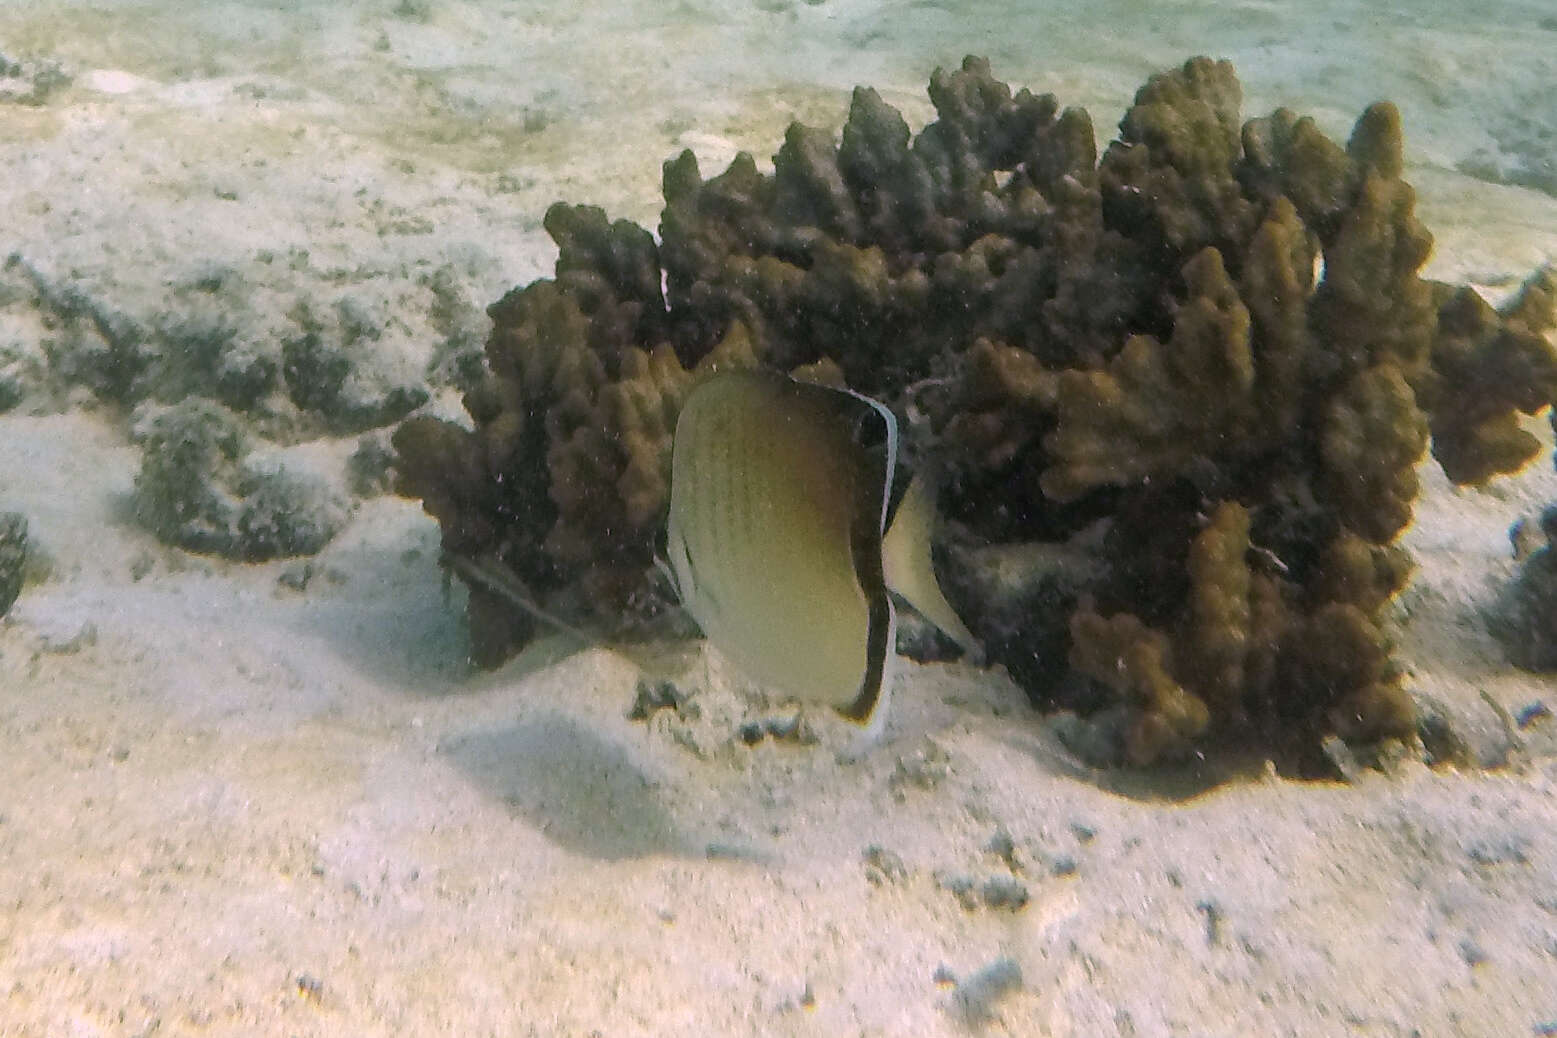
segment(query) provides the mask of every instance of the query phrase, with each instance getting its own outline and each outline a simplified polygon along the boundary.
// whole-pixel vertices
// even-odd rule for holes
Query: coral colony
[[[621,636],[638,630],[667,600],[651,560],[667,509],[672,430],[689,387],[707,367],[758,366],[853,388],[918,419],[914,452],[943,471],[940,505],[966,543],[1042,542],[1087,544],[1097,563],[1083,580],[1044,588],[1029,610],[956,602],[974,633],[1038,702],[1112,719],[1119,758],[1139,764],[1176,757],[1218,738],[1314,744],[1330,734],[1361,743],[1412,734],[1416,715],[1385,631],[1386,606],[1409,580],[1410,561],[1394,541],[1413,516],[1417,464],[1427,447],[1456,484],[1479,484],[1524,465],[1539,448],[1518,420],[1557,398],[1553,276],[1540,272],[1499,311],[1471,291],[1418,276],[1432,245],[1403,174],[1400,117],[1387,102],[1364,111],[1344,148],[1285,108],[1244,122],[1233,67],[1201,57],[1147,81],[1099,159],[1088,114],[995,80],[986,62],[972,58],[929,84],[937,118],[917,134],[872,89],[858,88],[841,136],[793,124],[767,176],[745,154],[707,181],[689,151],[666,163],[660,237],[587,206],[553,205],[544,224],[561,249],[554,276],[514,290],[492,306],[485,380],[465,398],[475,430],[418,416],[397,430],[399,492],[424,500],[451,554],[498,557],[549,607]],[[526,642],[533,620],[478,586],[467,610],[477,659],[495,664]]]

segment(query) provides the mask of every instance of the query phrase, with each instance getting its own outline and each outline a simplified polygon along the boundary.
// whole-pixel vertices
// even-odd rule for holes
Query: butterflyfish
[[[883,403],[854,392],[803,382],[775,372],[744,370],[716,373],[697,385],[685,401],[675,428],[666,539],[667,567],[683,606],[713,645],[748,677],[800,700],[825,703],[874,735],[882,731],[895,651],[894,592],[976,657],[978,645],[942,594],[931,566],[930,541],[934,518],[933,496],[923,480],[914,479],[892,508],[898,434],[895,416]]]

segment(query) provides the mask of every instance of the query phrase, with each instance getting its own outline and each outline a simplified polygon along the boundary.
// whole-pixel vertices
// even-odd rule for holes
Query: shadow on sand
[[[705,846],[681,831],[656,794],[657,782],[636,765],[625,749],[563,715],[547,712],[511,725],[452,738],[440,746],[440,752],[471,778],[479,788],[507,804],[511,812],[566,849],[598,859],[617,860],[664,854],[703,857]]]

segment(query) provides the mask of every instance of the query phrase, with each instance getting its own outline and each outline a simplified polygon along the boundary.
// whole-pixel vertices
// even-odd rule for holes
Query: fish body
[[[682,603],[712,644],[752,679],[802,700],[828,704],[849,720],[878,729],[890,685],[890,668],[895,656],[895,613],[889,589],[899,591],[933,622],[961,641],[972,639],[941,595],[929,566],[930,494],[911,485],[898,509],[906,532],[886,531],[897,448],[896,421],[888,407],[860,394],[804,382],[774,372],[747,370],[715,373],[690,393],[680,414],[673,443],[671,489],[666,541],[668,566]]]

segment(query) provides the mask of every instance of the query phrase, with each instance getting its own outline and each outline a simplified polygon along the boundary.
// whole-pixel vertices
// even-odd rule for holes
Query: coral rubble
[[[1040,701],[1057,701],[1122,717],[1117,749],[1136,764],[1183,754],[1217,731],[1306,740],[1409,737],[1415,716],[1386,632],[1385,606],[1409,579],[1409,561],[1392,542],[1412,518],[1418,460],[1429,447],[1455,482],[1477,484],[1521,466],[1535,450],[1518,419],[1557,397],[1551,275],[1540,275],[1500,311],[1465,288],[1434,284],[1419,276],[1432,244],[1403,175],[1400,114],[1386,102],[1365,110],[1344,147],[1286,109],[1244,122],[1232,66],[1200,57],[1148,80],[1100,157],[1087,113],[997,81],[984,61],[972,58],[929,84],[937,118],[917,133],[871,89],[858,88],[840,136],[794,124],[765,174],[748,154],[706,181],[689,151],[665,163],[660,236],[587,207],[553,206],[545,224],[560,249],[555,276],[514,290],[492,307],[486,378],[465,397],[474,428],[414,417],[397,430],[398,487],[439,519],[447,551],[501,559],[544,601],[603,630],[624,633],[660,606],[651,555],[666,503],[669,441],[678,407],[701,364],[757,364],[839,380],[914,417],[911,454],[935,457],[946,475],[941,505],[969,536],[991,542],[1099,540],[1097,575],[1030,614],[963,604],[972,626]],[[477,590],[469,610],[478,659],[498,661],[529,637],[528,620]],[[1046,645],[1054,658],[1033,664],[1029,645]]]
[[[197,397],[143,416],[134,431],[145,453],[135,481],[134,514],[140,523],[166,543],[248,562],[316,553],[334,536],[347,517],[346,503],[321,479],[256,457],[239,419],[221,406]]]
[[[1533,548],[1523,562],[1516,576],[1504,586],[1495,607],[1489,615],[1489,628],[1502,643],[1512,663],[1528,670],[1546,672],[1557,670],[1557,546],[1557,506],[1548,506],[1535,521],[1526,519],[1515,525],[1516,545],[1522,540],[1530,542]]]
[[[5,615],[18,597],[24,582],[28,552],[28,523],[25,515],[15,512],[0,512],[0,618]]]

